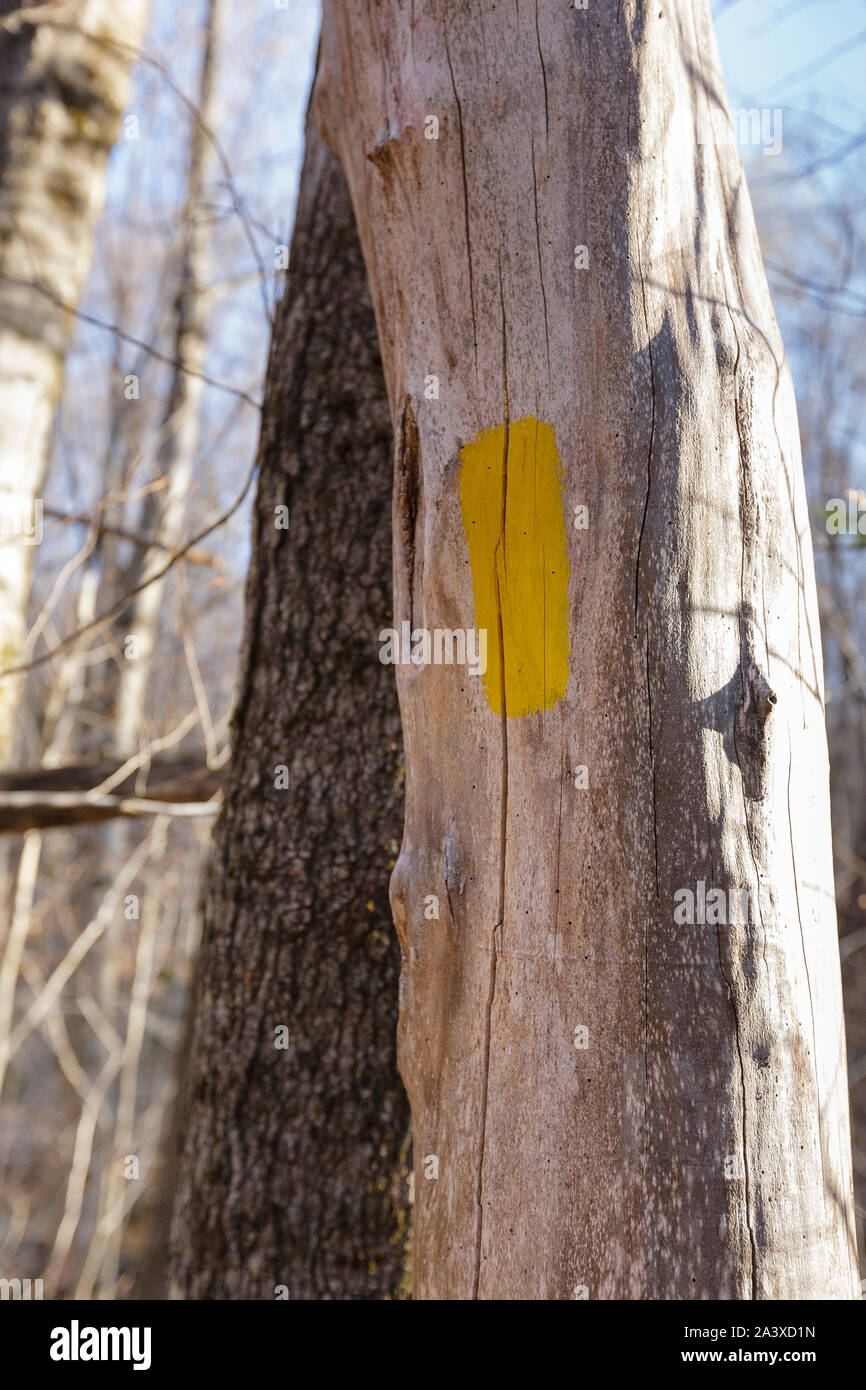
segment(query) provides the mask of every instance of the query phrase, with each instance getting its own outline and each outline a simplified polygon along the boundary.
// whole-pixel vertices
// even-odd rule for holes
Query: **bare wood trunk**
[[[396,1070],[395,1042],[398,959],[389,918],[386,881],[398,847],[402,804],[399,720],[392,673],[379,663],[367,635],[389,618],[391,580],[390,497],[392,445],[376,333],[348,192],[338,163],[310,126],[286,293],[278,309],[268,372],[240,687],[234,722],[234,743],[206,898],[195,1017],[185,1096],[172,1244],[173,1289],[188,1298],[372,1299],[400,1297],[408,1229],[408,1107]],[[289,787],[281,788],[278,768],[288,768]]]
[[[0,399],[0,523],[0,668],[14,665],[23,640],[33,549],[41,535],[41,497],[72,316],[60,305],[76,305],[89,267],[93,228],[102,208],[106,164],[128,94],[129,48],[140,40],[147,13],[147,0],[72,0],[55,19],[43,6],[34,23],[19,18],[17,0],[0,0]],[[0,682],[0,760],[7,758],[21,681],[13,678]]]
[[[793,391],[765,280],[706,0],[459,7],[446,0],[327,0],[316,111],[347,172],[376,306],[397,449],[395,506],[396,624],[411,623],[421,664],[398,667],[407,770],[406,826],[391,893],[403,953],[399,1053],[415,1129],[415,1296],[423,1298],[850,1298],[856,1296],[848,1114],[830,843],[820,639]],[[426,661],[420,636],[438,629],[487,630],[487,673]]]

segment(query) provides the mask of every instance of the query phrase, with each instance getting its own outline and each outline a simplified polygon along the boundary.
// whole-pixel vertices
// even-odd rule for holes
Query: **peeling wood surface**
[[[470,558],[460,510],[461,451],[483,430],[503,431],[505,456],[488,504],[501,523],[499,565],[509,573],[510,424],[533,417],[556,432],[568,540],[570,668],[564,697],[521,717],[490,709],[481,679],[452,664],[397,667],[407,764],[406,827],[391,894],[403,956],[399,1052],[415,1128],[415,1297],[426,1298],[851,1298],[857,1296],[845,1065],[832,873],[821,650],[793,390],[766,283],[706,0],[626,1],[575,10],[555,1],[455,4],[447,0],[327,0],[315,109],[348,174],[374,298],[398,452],[395,500],[395,627],[469,629],[476,621]],[[674,920],[684,893],[692,894],[693,923]]]

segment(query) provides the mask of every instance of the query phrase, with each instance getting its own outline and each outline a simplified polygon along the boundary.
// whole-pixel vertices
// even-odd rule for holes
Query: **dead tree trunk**
[[[41,538],[41,497],[71,318],[89,268],[93,227],[101,210],[107,160],[127,97],[130,47],[140,40],[147,12],[147,0],[71,0],[55,18],[45,6],[34,6],[34,20],[16,13],[23,8],[16,0],[0,1],[0,387],[0,668],[14,665],[23,639],[33,548]],[[0,761],[7,758],[21,682],[13,678],[0,682]]]
[[[182,1145],[173,1227],[173,1275],[177,1291],[190,1298],[368,1299],[400,1296],[407,1236],[408,1108],[396,1069],[395,1042],[398,963],[387,899],[387,879],[398,848],[402,808],[399,717],[392,673],[380,664],[368,634],[390,620],[391,564],[390,507],[392,445],[374,318],[345,181],[336,160],[310,126],[286,293],[278,309],[268,373],[240,688],[234,723],[234,745],[207,891],[191,1056],[182,1105]]]
[[[408,623],[415,664],[396,642],[407,773],[406,825],[391,895],[403,952],[399,1054],[414,1113],[416,1193],[413,1257],[416,1298],[555,1299],[851,1298],[856,1294],[848,1116],[831,859],[821,652],[793,389],[769,298],[706,0],[476,7],[442,0],[327,0],[316,111],[347,172],[376,304],[397,451],[395,628]],[[454,631],[487,634],[486,673],[462,665]]]

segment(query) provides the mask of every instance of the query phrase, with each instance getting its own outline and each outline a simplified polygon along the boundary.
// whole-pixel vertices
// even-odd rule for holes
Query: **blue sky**
[[[854,131],[866,118],[864,71],[866,64],[866,3],[862,0],[717,0],[713,8],[730,98],[734,105],[757,104],[811,109],[817,100],[845,128]],[[844,51],[858,34],[863,37],[860,46]]]

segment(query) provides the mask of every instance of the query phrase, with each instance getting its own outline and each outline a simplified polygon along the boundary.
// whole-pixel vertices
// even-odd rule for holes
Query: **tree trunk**
[[[209,133],[215,126],[215,80],[222,11],[218,0],[208,0],[196,118],[192,120],[180,257],[180,278],[175,307],[174,354],[175,364],[157,456],[157,470],[167,478],[166,491],[147,494],[139,527],[157,542],[124,571],[119,582],[129,591],[165,566],[165,552],[180,544],[184,512],[195,465],[199,440],[204,387],[202,376],[206,355],[206,316],[205,295],[211,220],[203,207],[212,155]],[[141,745],[146,695],[165,595],[166,579],[154,580],[138,593],[131,610],[119,615],[115,627],[133,641],[135,657],[123,664],[114,694],[115,750],[119,756],[130,756]]]
[[[93,227],[101,210],[107,161],[128,93],[129,48],[141,38],[147,12],[147,0],[70,0],[56,20],[41,6],[35,22],[20,19],[18,0],[0,1],[0,421],[0,669],[14,664],[23,640],[33,549],[41,537],[41,497],[71,320],[67,307],[76,305],[89,267]],[[10,679],[0,682],[0,762],[8,756],[21,681]]]
[[[197,459],[204,394],[203,372],[207,354],[205,297],[212,219],[204,203],[214,155],[211,133],[217,124],[216,88],[223,10],[220,0],[207,0],[202,22],[201,62],[194,109],[191,113],[184,200],[179,219],[177,285],[173,308],[173,369],[158,436],[155,461],[156,475],[165,479],[165,488],[147,492],[137,524],[142,534],[154,537],[154,545],[136,550],[129,564],[119,565],[115,540],[95,562],[101,564],[106,597],[98,607],[109,608],[123,593],[140,588],[131,604],[117,614],[112,627],[118,659],[94,670],[89,701],[100,709],[102,728],[111,730],[114,755],[125,760],[147,745],[154,728],[146,716],[147,694],[156,659],[168,577],[154,578],[165,566],[166,552],[180,545],[185,510]],[[108,865],[126,862],[141,832],[130,825],[128,817],[153,813],[157,801],[139,789],[136,797],[104,807],[107,816],[120,805],[127,808],[104,832],[104,862]],[[122,1088],[118,1099],[113,1158],[104,1165],[105,1179],[100,1188],[100,1212],[114,1206],[123,1183],[123,1151],[128,1142],[121,1120],[124,1112]],[[107,1012],[116,1007],[119,947],[123,923],[113,922],[101,942],[100,1001]],[[116,1282],[123,1236],[122,1224],[117,1223],[106,1241],[100,1268],[100,1286],[104,1296]],[[157,1208],[149,1213],[155,1232],[164,1240],[169,1217],[159,1206],[171,1206],[161,1172],[152,1178],[151,1197]],[[184,803],[172,813],[196,814],[195,795],[187,800],[182,778],[167,789]],[[216,778],[206,772],[192,774],[206,796],[216,791]],[[115,515],[122,524],[125,508],[122,500]],[[151,1261],[145,1260],[146,1279],[151,1277]],[[126,1105],[127,1128],[133,1118]]]
[[[398,848],[402,806],[399,717],[392,673],[379,663],[367,635],[390,620],[391,560],[390,522],[391,437],[374,321],[346,185],[338,163],[310,126],[286,293],[278,309],[268,372],[241,678],[234,724],[234,745],[207,892],[172,1241],[175,1291],[191,1298],[367,1299],[400,1296],[407,1237],[408,1109],[396,1069],[395,1045],[398,960],[389,917],[386,882]]]
[[[391,893],[403,954],[399,1051],[415,1133],[415,1297],[561,1299],[851,1298],[857,1294],[842,1014],[833,898],[821,657],[812,558],[791,382],[767,288],[706,0],[457,7],[444,0],[327,0],[316,110],[347,171],[377,312],[397,451],[395,628],[408,621],[418,662],[397,669],[407,764],[406,828]],[[487,631],[486,674],[436,660],[435,630]]]

